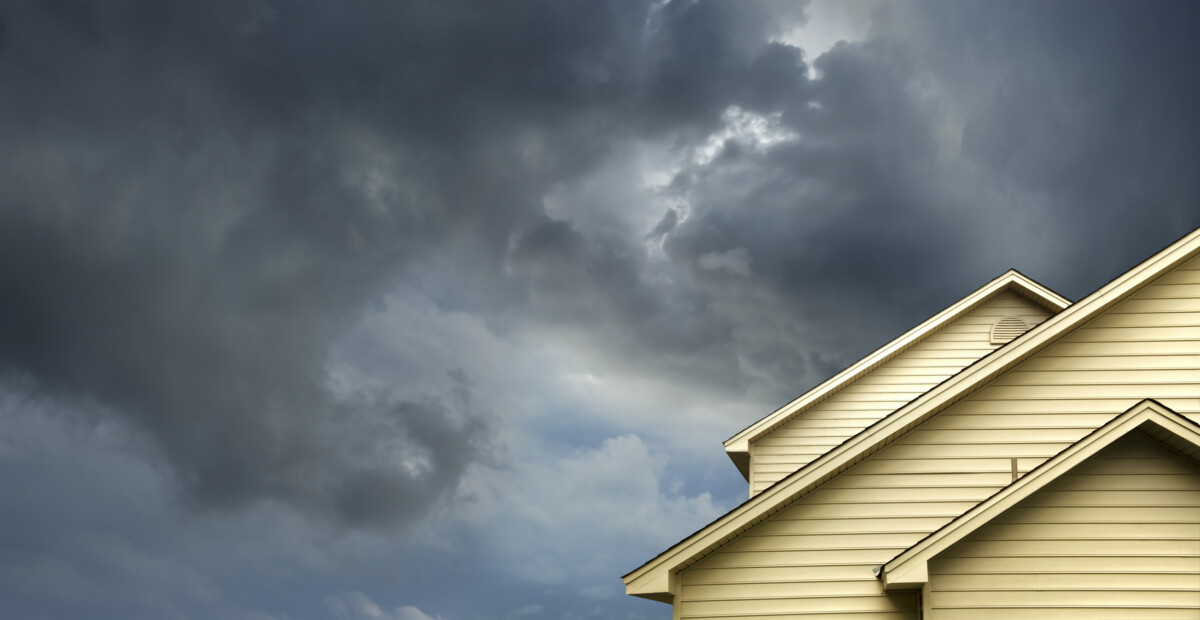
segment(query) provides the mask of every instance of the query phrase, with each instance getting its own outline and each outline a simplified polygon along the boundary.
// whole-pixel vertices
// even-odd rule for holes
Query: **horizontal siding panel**
[[[696,601],[684,600],[681,607],[680,616],[686,618],[734,614],[751,615],[844,611],[855,612],[879,612],[897,609],[896,604],[885,596],[859,596],[855,597],[811,597],[776,599],[754,599],[719,601]]]
[[[912,545],[923,536],[910,533],[862,533],[807,535],[781,535],[776,533],[758,534],[756,529],[748,532],[726,547],[724,551],[729,553],[759,551],[788,551],[858,549],[879,547],[896,548],[905,548]]]
[[[917,620],[917,612],[882,612],[874,613],[866,612],[862,613],[842,612],[806,612],[793,614],[774,614],[763,617],[772,620],[812,620],[812,618],[825,618],[829,620]],[[750,618],[750,616],[740,614],[736,615],[711,615],[703,616],[703,620],[731,620],[741,618]],[[694,618],[698,620],[701,616],[690,615],[692,616],[683,616],[682,620],[686,620]]]
[[[682,591],[684,598],[691,601],[736,600],[782,598],[848,596],[875,596],[882,593],[882,587],[878,579],[810,581],[804,582],[775,582],[720,584],[684,585]]]
[[[995,349],[990,346],[971,349],[965,348],[957,348],[953,350],[940,348],[936,349],[915,349],[904,352],[905,359],[920,359],[935,360],[931,365],[940,365],[951,362],[962,368]]]
[[[1132,572],[1089,573],[1021,573],[958,574],[937,575],[938,592],[965,591],[985,591],[1022,589],[1049,590],[1125,589],[1130,590],[1197,590],[1200,586],[1194,573]]]
[[[1009,372],[1032,371],[1086,370],[1170,370],[1187,369],[1196,370],[1200,365],[1200,356],[1191,354],[1171,355],[1129,355],[1119,356],[1067,357],[1044,354],[1025,362],[1016,370]]]
[[[1155,281],[1154,285],[1167,284],[1200,284],[1200,270],[1190,269],[1177,269],[1160,277]]]
[[[980,501],[996,491],[997,487],[901,487],[895,486],[890,488],[848,489],[824,488],[812,494],[810,503],[868,503],[930,501],[936,502],[947,501]]]
[[[1180,493],[1176,492],[1166,493],[1158,491],[1076,491],[1072,490],[1056,491],[1044,491],[1036,497],[1029,500],[1029,506],[1059,505],[1066,506],[1094,505],[1107,506],[1193,506],[1200,507],[1200,492]]]
[[[886,374],[871,374],[857,381],[854,386],[860,390],[865,389],[873,389],[894,390],[898,388],[907,391],[918,391],[924,393],[922,387],[935,385],[943,380],[947,375],[934,374],[923,372],[919,374],[912,373]]]
[[[758,450],[755,448],[755,460],[759,465],[803,463],[800,458],[807,456],[817,457],[822,455],[823,451],[818,450],[810,451],[799,451],[795,452],[790,455],[758,455]]]
[[[784,431],[795,431],[801,436],[806,429],[851,429],[855,427],[859,427],[862,423],[858,419],[852,418],[845,419],[834,416],[829,416],[825,417],[805,417],[803,427],[788,426],[782,427],[773,432],[768,438]],[[876,417],[872,414],[871,418]]]
[[[788,519],[776,517],[761,524],[747,533],[759,536],[784,535],[863,534],[893,532],[911,533],[930,532],[939,528],[948,521],[943,517],[899,517],[843,519]]]
[[[786,455],[798,453],[811,453],[814,449],[818,455],[823,454],[845,440],[841,438],[817,437],[819,438],[791,438],[773,442],[769,445],[754,445],[754,457],[758,458],[768,455]]]
[[[1022,607],[1075,607],[1083,609],[1113,607],[1144,609],[1158,607],[1189,608],[1200,610],[1200,591],[1187,592],[1171,591],[1113,590],[1047,590],[1028,589],[1017,591],[969,592],[937,592],[937,608],[1011,607],[1014,600],[1020,600]]]
[[[1189,497],[1200,502],[1200,490],[1196,490],[1195,474],[1164,474],[1157,472],[1137,473],[1111,473],[1103,476],[1089,475],[1068,475],[1061,477],[1075,492],[1096,490],[1097,491],[1182,491],[1177,497]]]
[[[1113,573],[1136,572],[1194,573],[1198,567],[1196,558],[1177,556],[1101,556],[1094,555],[1083,557],[1035,557],[955,558],[951,569],[945,562],[935,561],[930,563],[930,572],[937,574],[978,574],[983,575],[1016,573],[1061,574],[1088,572],[1109,572]],[[1104,562],[1105,557],[1112,561]]]
[[[911,432],[901,440],[906,444],[985,444],[1000,443],[1007,444],[1037,441],[1043,443],[1073,443],[1091,431],[1077,427],[1057,428],[1052,427],[1035,429],[1017,428],[959,429],[943,429],[926,427]]]
[[[1134,298],[1142,300],[1153,299],[1184,299],[1193,300],[1200,299],[1200,284],[1160,284],[1156,283],[1135,294]]]
[[[933,360],[920,360],[923,364],[916,364],[917,360],[907,360],[907,358],[894,359],[892,362],[873,371],[864,379],[872,379],[877,381],[892,380],[900,378],[936,383],[947,377],[957,373],[961,368],[957,365],[944,365],[944,362],[937,362]]]
[[[1136,298],[1132,298],[1119,304],[1105,314],[1138,313],[1188,312],[1197,310],[1196,299]]]
[[[1200,381],[1200,373],[1194,366],[1176,369],[1164,369],[1160,368],[1141,370],[1134,369],[1114,370],[1060,370],[1052,374],[1042,370],[1015,370],[992,382],[992,386],[1042,386],[1052,382],[1057,385],[1084,386],[1101,386],[1115,384],[1143,386],[1161,384],[1194,384]]]
[[[966,458],[970,457],[1039,458],[1048,458],[1068,447],[1069,443],[1024,443],[1002,444],[998,443],[978,445],[962,444],[900,444],[891,446],[887,452],[890,458]]]
[[[1066,337],[1063,342],[1092,342],[1103,343],[1162,341],[1189,341],[1200,338],[1200,326],[1156,326],[1116,327],[1108,328],[1087,326]]]
[[[1190,475],[1183,468],[1175,467],[1176,463],[1175,459],[1161,459],[1141,457],[1133,458],[1106,459],[1089,464],[1089,470],[1096,473],[1103,474],[1133,475],[1156,474],[1162,474],[1165,467],[1172,475]]]
[[[1039,401],[1021,400],[998,400],[973,397],[969,400],[960,402],[943,415],[987,413],[985,414],[1022,414],[1036,416],[1047,414],[1072,413],[1105,413],[1115,417],[1142,399],[1119,398],[1115,399],[1080,398],[1074,399],[1055,399]],[[1199,406],[1200,399],[1194,399]]]
[[[1004,522],[990,527],[984,540],[1052,540],[1056,539],[1069,540],[1099,540],[1103,539],[1126,540],[1147,540],[1151,539],[1174,540],[1200,540],[1200,526],[1190,523],[1173,523],[1131,524],[1127,522],[1107,523],[1015,523]]]
[[[1009,458],[987,458],[969,457],[967,458],[946,458],[940,459],[928,458],[896,459],[874,458],[859,464],[845,476],[856,475],[885,475],[902,476],[908,474],[923,474],[953,472],[966,473],[1010,472],[1011,464]]]
[[[1063,383],[1020,386],[990,386],[979,391],[977,398],[996,400],[1029,400],[1076,399],[1085,393],[1089,398],[1144,399],[1152,395],[1164,398],[1200,398],[1200,382],[1178,383],[1159,382],[1150,384],[1138,383],[1126,383],[1082,386]]]
[[[1195,341],[1181,340],[1157,341],[1089,342],[1065,342],[1054,345],[1051,350],[1054,356],[1072,356],[1165,355],[1196,354],[1200,349],[1200,345]]]
[[[1193,506],[1103,506],[1085,505],[1083,506],[1059,506],[1051,511],[1033,507],[1016,507],[1005,513],[1006,521],[1013,523],[1046,523],[1050,524],[1069,523],[1128,523],[1132,524],[1149,522],[1168,523],[1191,523],[1195,521],[1197,512]]]
[[[1031,414],[975,414],[971,415],[953,414],[941,415],[927,423],[924,428],[989,430],[987,429],[1022,430],[1035,436],[1043,429],[1083,428],[1089,432],[1113,419],[1117,414],[1106,413]]]
[[[749,583],[788,582],[819,582],[831,580],[876,581],[870,564],[834,566],[823,565],[819,566],[746,567],[722,568],[693,567],[687,570],[681,575],[681,581],[685,586],[689,584],[705,585]]]
[[[1152,615],[1146,610],[1138,606],[1131,607],[1087,608],[1082,614],[1073,614],[1061,607],[1016,607],[981,609],[935,609],[936,620],[1011,620],[1015,618],[1077,618],[1089,620],[1129,620],[1134,617],[1143,620],[1196,620],[1199,616],[1195,608],[1169,609],[1155,609]]]
[[[768,436],[755,443],[755,446],[768,445],[772,442],[786,438],[829,437],[849,436],[858,432],[862,429],[856,426],[825,426],[807,425],[803,428],[795,427],[787,427],[779,429]]]
[[[914,501],[904,505],[867,503],[868,504],[811,504],[806,501],[785,508],[771,518],[799,519],[816,518],[839,519],[862,517],[955,517],[979,503],[974,501],[941,502],[937,501]]]
[[[1153,539],[1135,540],[1113,539],[1021,540],[973,539],[962,543],[942,554],[945,558],[966,557],[1016,557],[1065,556],[1081,558],[1092,557],[1149,557],[1153,556],[1200,557],[1200,540],[1165,540]]]
[[[903,357],[894,358],[882,366],[872,371],[872,374],[902,374],[910,369],[923,374],[935,372],[944,373],[946,377],[954,374],[970,362],[936,355],[917,356],[911,355],[911,350]]]
[[[842,402],[901,403],[905,403],[922,392],[902,389],[897,386],[887,386],[871,391],[847,391],[839,394],[829,399],[828,403]]]
[[[971,343],[969,348],[982,348],[986,345],[990,348],[988,343],[990,332],[990,327],[986,325],[977,326],[973,325],[957,329],[946,328],[938,334],[938,340],[937,344],[930,346],[929,349],[957,348],[957,343]],[[949,343],[956,343],[955,345],[949,345]]]
[[[759,551],[751,553],[728,553],[719,551],[705,558],[703,565],[707,568],[726,568],[744,566],[799,566],[865,564],[873,562],[879,564],[889,560],[905,548],[897,547],[888,549],[812,550],[814,551]]]
[[[975,487],[999,488],[1008,485],[1012,480],[1010,463],[1006,463],[1007,467],[998,472],[944,472],[924,474],[916,474],[905,476],[903,480],[897,480],[895,474],[853,474],[841,476],[825,485],[825,489],[854,489],[888,487],[895,488]]]
[[[845,401],[838,399],[830,399],[821,405],[819,409],[810,410],[797,420],[810,419],[832,419],[842,421],[853,419],[877,419],[909,402],[903,399],[880,402],[867,402]],[[850,412],[861,412],[856,415]]]
[[[1089,328],[1155,327],[1178,326],[1200,326],[1200,311],[1191,311],[1187,312],[1132,313],[1110,313],[1097,317],[1087,324]]]
[[[947,353],[956,353],[977,359],[996,349],[985,341],[972,340],[968,341],[943,340],[938,342],[936,347],[932,346],[921,348],[915,348],[905,353],[920,356],[941,355]]]

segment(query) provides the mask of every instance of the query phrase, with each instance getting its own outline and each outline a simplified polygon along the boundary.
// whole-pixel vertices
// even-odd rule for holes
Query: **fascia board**
[[[1017,271],[1009,270],[884,346],[725,441],[726,451],[742,471],[742,464],[735,454],[748,453],[750,444],[794,417],[862,377],[875,367],[919,342],[1004,290],[1013,290],[1054,312],[1059,312],[1070,305],[1070,301]],[[748,476],[748,469],[742,475]]]
[[[1150,281],[1193,256],[1200,248],[1200,229],[1197,229],[1081,300],[1040,324],[1020,338],[998,349],[792,474],[763,491],[647,562],[624,577],[627,585],[652,571],[675,571],[696,560],[792,501],[806,494],[928,418],[1053,342],[1073,327],[1081,324],[1119,301]]]
[[[881,577],[885,590],[918,588],[928,581],[928,562],[951,546],[985,525],[1006,511],[1132,431],[1149,422],[1200,448],[1200,432],[1195,424],[1157,401],[1144,400],[1077,442],[932,534],[903,552],[883,566]]]

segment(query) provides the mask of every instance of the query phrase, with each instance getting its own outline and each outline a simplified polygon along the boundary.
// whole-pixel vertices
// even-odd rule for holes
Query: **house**
[[[725,449],[749,483],[749,500],[624,576],[627,593],[673,604],[673,619],[768,618],[876,619],[1107,618],[1200,619],[1200,273],[1200,233],[1198,229],[1074,304],[1017,272],[1006,273],[730,439]]]

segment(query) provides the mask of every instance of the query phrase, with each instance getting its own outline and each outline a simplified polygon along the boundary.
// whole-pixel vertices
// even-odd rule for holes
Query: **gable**
[[[935,336],[947,326],[958,321],[998,295],[1012,293],[1053,314],[1068,306],[1071,302],[1014,270],[1010,270],[950,306],[769,415],[736,434],[725,442],[727,453],[745,477],[750,480],[750,449],[751,445],[790,421],[854,385],[861,379],[910,349]],[[952,374],[995,349],[995,345],[986,347],[958,347],[959,351],[952,353],[942,352],[952,368],[947,371]],[[1017,307],[1018,311],[1040,322],[1044,317],[1038,311],[1031,312],[1023,307]],[[883,413],[890,412],[907,401],[892,398],[891,407]]]
[[[1200,468],[1194,460],[1181,456],[1142,431],[1134,430],[943,551],[929,562],[929,581],[923,595],[927,618],[938,620],[966,617],[977,618],[1046,617],[1163,619],[1200,617]]]
[[[1200,456],[1200,426],[1157,402],[1148,400],[1140,403],[1114,418],[1041,464],[1028,475],[1021,477],[930,535],[902,552],[882,566],[882,579],[887,589],[919,587],[928,581],[928,562],[955,544],[1060,478],[1073,473],[1076,468],[1128,435],[1147,431],[1177,451],[1192,457]],[[1142,496],[1137,504],[1151,504],[1151,496]],[[1094,503],[1107,501],[1101,494],[1090,498]]]
[[[750,496],[754,495],[810,462],[1005,343],[992,343],[993,326],[1007,318],[1031,328],[1052,315],[1051,311],[1016,292],[1003,290],[888,360],[867,374],[750,443]]]

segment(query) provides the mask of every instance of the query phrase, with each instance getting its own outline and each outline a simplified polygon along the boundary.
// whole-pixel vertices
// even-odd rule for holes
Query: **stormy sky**
[[[624,596],[620,576],[745,499],[746,485],[722,451],[721,441],[1011,267],[1076,300],[1200,224],[1199,6],[1164,3],[550,1],[490,2],[1,2],[0,7],[0,618],[114,618],[406,620],[670,618],[669,606]]]

